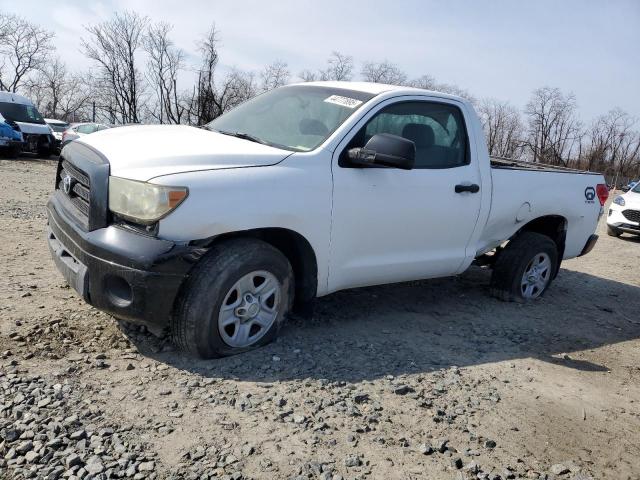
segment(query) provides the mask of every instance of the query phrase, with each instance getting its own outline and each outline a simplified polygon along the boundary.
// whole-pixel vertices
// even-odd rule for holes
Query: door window
[[[416,149],[415,169],[438,169],[459,167],[469,163],[468,144],[464,121],[461,111],[453,105],[433,102],[403,102],[391,105],[380,110],[355,136],[345,150],[364,146],[370,138],[379,133],[387,133],[403,137],[414,142]]]

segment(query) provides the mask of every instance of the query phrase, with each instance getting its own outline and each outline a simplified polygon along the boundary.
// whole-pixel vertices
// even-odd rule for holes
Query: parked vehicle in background
[[[640,235],[640,182],[634,182],[633,188],[625,193],[616,197],[610,205],[607,218],[607,233],[611,236],[618,237],[624,233]]]
[[[632,181],[627,184],[627,185],[622,187],[621,189],[623,192],[627,192],[631,190],[637,185],[640,183],[640,181]]]
[[[0,92],[0,113],[11,126],[21,132],[24,142],[22,152],[36,153],[42,157],[48,157],[54,150],[55,140],[52,129],[47,125],[42,116],[32,102],[25,97],[14,93],[6,92]]]
[[[65,131],[70,128],[70,124],[65,121],[54,119],[45,118],[45,122],[50,126],[53,131],[53,135],[55,139],[54,148],[56,153],[60,154],[62,140],[62,136]]]
[[[13,127],[5,121],[4,117],[0,113],[0,150],[3,154],[12,158],[18,156],[22,149],[23,143],[23,138],[21,132]]]
[[[89,303],[120,318],[171,330],[176,344],[202,358],[240,353],[273,340],[290,308],[305,310],[312,299],[341,289],[461,274],[474,262],[492,267],[491,292],[501,300],[527,302],[542,296],[557,274],[562,260],[588,254],[598,239],[594,232],[609,192],[600,174],[489,157],[482,126],[471,103],[455,96],[413,88],[368,83],[320,82],[281,87],[262,94],[233,109],[202,128],[157,125],[123,127],[81,138],[63,149],[53,193],[48,203],[48,240],[52,256],[70,285]]]
[[[111,126],[106,124],[89,122],[83,123],[75,123],[71,124],[69,128],[63,132],[61,139],[61,149],[70,142],[81,137],[85,135],[91,134],[99,131],[111,128]]]

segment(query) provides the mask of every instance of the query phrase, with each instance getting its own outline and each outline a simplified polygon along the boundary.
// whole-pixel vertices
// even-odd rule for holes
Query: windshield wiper
[[[269,145],[268,143],[261,139],[257,137],[247,133],[243,132],[233,132],[221,130],[215,130],[219,133],[247,140],[265,145]]]

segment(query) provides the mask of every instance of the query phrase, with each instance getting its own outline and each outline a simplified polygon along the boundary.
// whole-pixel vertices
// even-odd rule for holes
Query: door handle
[[[455,192],[458,193],[468,192],[473,193],[478,193],[480,189],[480,186],[476,184],[464,185],[460,184],[455,186]]]

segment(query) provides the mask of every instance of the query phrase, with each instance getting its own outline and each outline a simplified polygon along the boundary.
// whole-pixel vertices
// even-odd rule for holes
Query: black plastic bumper
[[[22,150],[23,146],[24,146],[24,142],[19,140],[5,140],[0,143],[0,148],[11,149],[18,149]]]
[[[195,262],[205,253],[204,249],[175,243],[140,234],[117,226],[110,226],[87,232],[77,226],[61,206],[54,193],[47,206],[48,214],[48,244],[55,263],[69,284],[90,304],[97,308],[122,319],[145,324],[164,326],[168,323],[176,296],[184,279]]]

